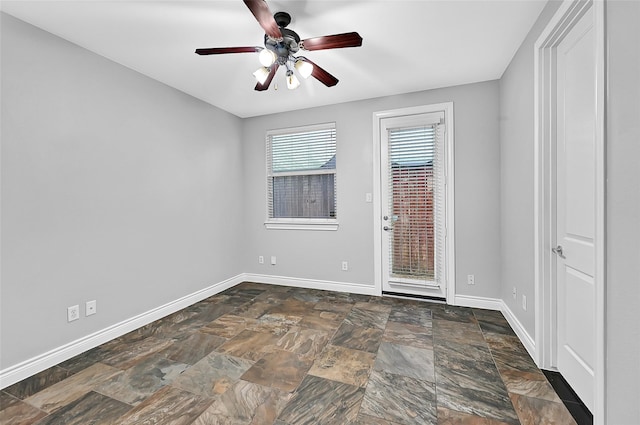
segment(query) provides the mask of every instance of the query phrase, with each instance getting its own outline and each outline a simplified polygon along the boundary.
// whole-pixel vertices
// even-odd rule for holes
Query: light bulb
[[[274,63],[277,58],[274,52],[265,48],[265,49],[261,50],[259,54],[259,60],[261,64],[265,67],[269,67]]]
[[[301,59],[298,59],[295,63],[295,67],[296,69],[302,77],[306,79],[312,74],[313,70],[313,66],[312,64]]]
[[[253,73],[253,74],[259,83],[262,84],[266,81],[270,73],[270,72],[269,68],[265,67],[261,67]]]
[[[290,70],[288,71],[287,72],[287,77],[286,75],[287,85],[288,89],[292,90],[297,88],[300,84],[300,82],[297,78],[293,73],[294,72]]]

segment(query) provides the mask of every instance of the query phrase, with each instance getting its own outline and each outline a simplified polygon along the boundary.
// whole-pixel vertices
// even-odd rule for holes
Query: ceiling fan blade
[[[311,75],[326,86],[329,87],[335,86],[339,80],[335,77],[319,66],[310,60],[306,58],[300,58],[314,66]]]
[[[258,52],[263,49],[260,47],[224,47],[222,48],[199,48],[195,50],[195,53],[201,55],[225,54],[232,53],[251,53]]]
[[[258,82],[255,87],[256,92],[257,91],[263,91],[267,90],[274,77],[279,66],[276,62],[271,66],[271,70],[267,78],[263,84],[262,84]]]
[[[267,35],[275,39],[282,39],[282,34],[265,0],[243,0]]]
[[[349,47],[358,47],[362,45],[362,37],[356,32],[351,32],[349,33],[337,34],[306,39],[301,41],[301,47],[305,50],[311,51],[314,50],[331,49]]]

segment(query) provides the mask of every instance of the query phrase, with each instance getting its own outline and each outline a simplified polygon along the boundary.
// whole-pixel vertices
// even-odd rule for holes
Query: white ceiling
[[[303,81],[298,90],[287,90],[282,68],[267,91],[256,93],[253,72],[260,66],[255,53],[202,56],[193,53],[196,48],[213,47],[262,46],[263,31],[242,0],[176,1],[108,1],[1,1],[1,9],[5,12],[240,117],[248,117],[337,103],[496,79],[500,77],[544,6],[547,0],[391,0],[381,1],[317,0],[267,0],[271,12],[286,11],[294,17],[289,27],[305,38],[355,31],[363,37],[363,47],[306,52],[305,56],[341,80],[335,87],[328,88],[313,78]]]

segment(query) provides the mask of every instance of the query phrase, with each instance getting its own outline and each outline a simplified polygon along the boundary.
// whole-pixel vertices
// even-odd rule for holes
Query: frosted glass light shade
[[[261,64],[265,67],[269,67],[274,63],[277,58],[274,52],[265,48],[265,49],[261,50],[259,54],[259,60]]]
[[[295,67],[296,69],[302,77],[306,79],[307,78],[312,74],[313,70],[313,66],[311,63],[298,59],[295,63]]]
[[[292,90],[298,88],[296,87],[300,86],[300,82],[297,78],[293,73],[293,71],[289,71],[288,70],[286,80],[287,78],[287,85],[288,89]]]
[[[264,84],[264,83],[267,79],[270,73],[270,72],[269,68],[265,67],[261,67],[253,73],[256,79],[260,84]]]

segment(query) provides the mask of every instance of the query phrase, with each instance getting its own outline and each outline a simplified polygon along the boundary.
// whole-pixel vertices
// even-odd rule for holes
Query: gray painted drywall
[[[498,81],[492,81],[448,88],[348,103],[246,119],[244,124],[245,244],[244,270],[251,273],[370,285],[374,285],[373,204],[365,202],[365,193],[373,191],[373,112],[453,101],[455,121],[455,209],[457,294],[496,298],[500,296],[499,266],[500,239],[499,186]],[[339,231],[272,230],[264,227],[266,213],[265,152],[265,134],[267,130],[325,122],[336,122],[337,134],[338,211]],[[475,274],[476,286],[466,285],[466,274]],[[340,271],[342,260],[349,261],[349,272]],[[271,254],[277,256],[277,266],[268,265]],[[265,264],[258,264],[258,255],[265,255]]]
[[[241,273],[241,218],[237,213],[242,191],[242,120],[16,19],[2,13],[2,134],[2,192],[1,369],[6,368]],[[66,307],[80,304],[82,319],[71,323],[66,322]],[[97,299],[97,315],[84,318],[84,302]]]
[[[561,2],[549,2],[545,7],[504,73],[500,81],[500,141],[501,175],[500,179],[501,255],[500,261],[502,289],[500,298],[507,304],[531,337],[535,336],[534,248],[534,43],[559,6]],[[521,295],[527,296],[527,310],[522,309]],[[512,298],[512,287],[517,291],[517,301]]]
[[[640,1],[607,1],[606,6],[607,50],[608,56],[607,113],[606,214],[607,254],[606,325],[606,384],[607,424],[636,424],[640,419],[640,322],[637,315],[640,310],[640,24]]]
[[[640,2],[608,1],[606,5],[607,85],[608,94],[606,108],[607,121],[606,248],[607,266],[606,313],[606,423],[618,425],[635,424],[640,416],[640,323],[637,319],[637,312],[640,306],[640,170],[638,159],[640,155],[640,29]],[[500,115],[502,254],[501,267],[502,297],[531,336],[535,333],[533,263],[533,167],[534,107],[533,44],[559,6],[560,2],[549,2],[500,80]],[[513,285],[531,301],[526,312],[510,297]]]
[[[364,193],[372,191],[372,112],[446,101],[455,102],[457,273],[459,294],[503,298],[530,334],[534,335],[533,274],[533,43],[560,3],[548,4],[499,82],[490,82],[242,120],[2,14],[2,279],[0,288],[2,345],[0,368],[4,368],[244,271],[255,273],[368,284],[373,284],[373,206],[364,202]],[[631,424],[640,416],[640,333],[635,315],[640,306],[639,187],[639,71],[638,27],[640,3],[609,1],[607,5],[608,63],[607,179],[607,424]],[[264,132],[269,129],[336,120],[339,138],[339,214],[341,226],[339,232],[312,232],[264,230]],[[97,298],[99,314],[70,324],[65,323],[66,306]],[[530,299],[527,313],[510,300],[512,285]],[[257,255],[278,255],[278,266],[257,265]],[[475,273],[477,286],[466,286],[465,279],[468,273]],[[350,261],[350,272],[340,272],[340,261]],[[39,56],[23,54],[38,48]],[[500,104],[499,138],[496,124]]]

